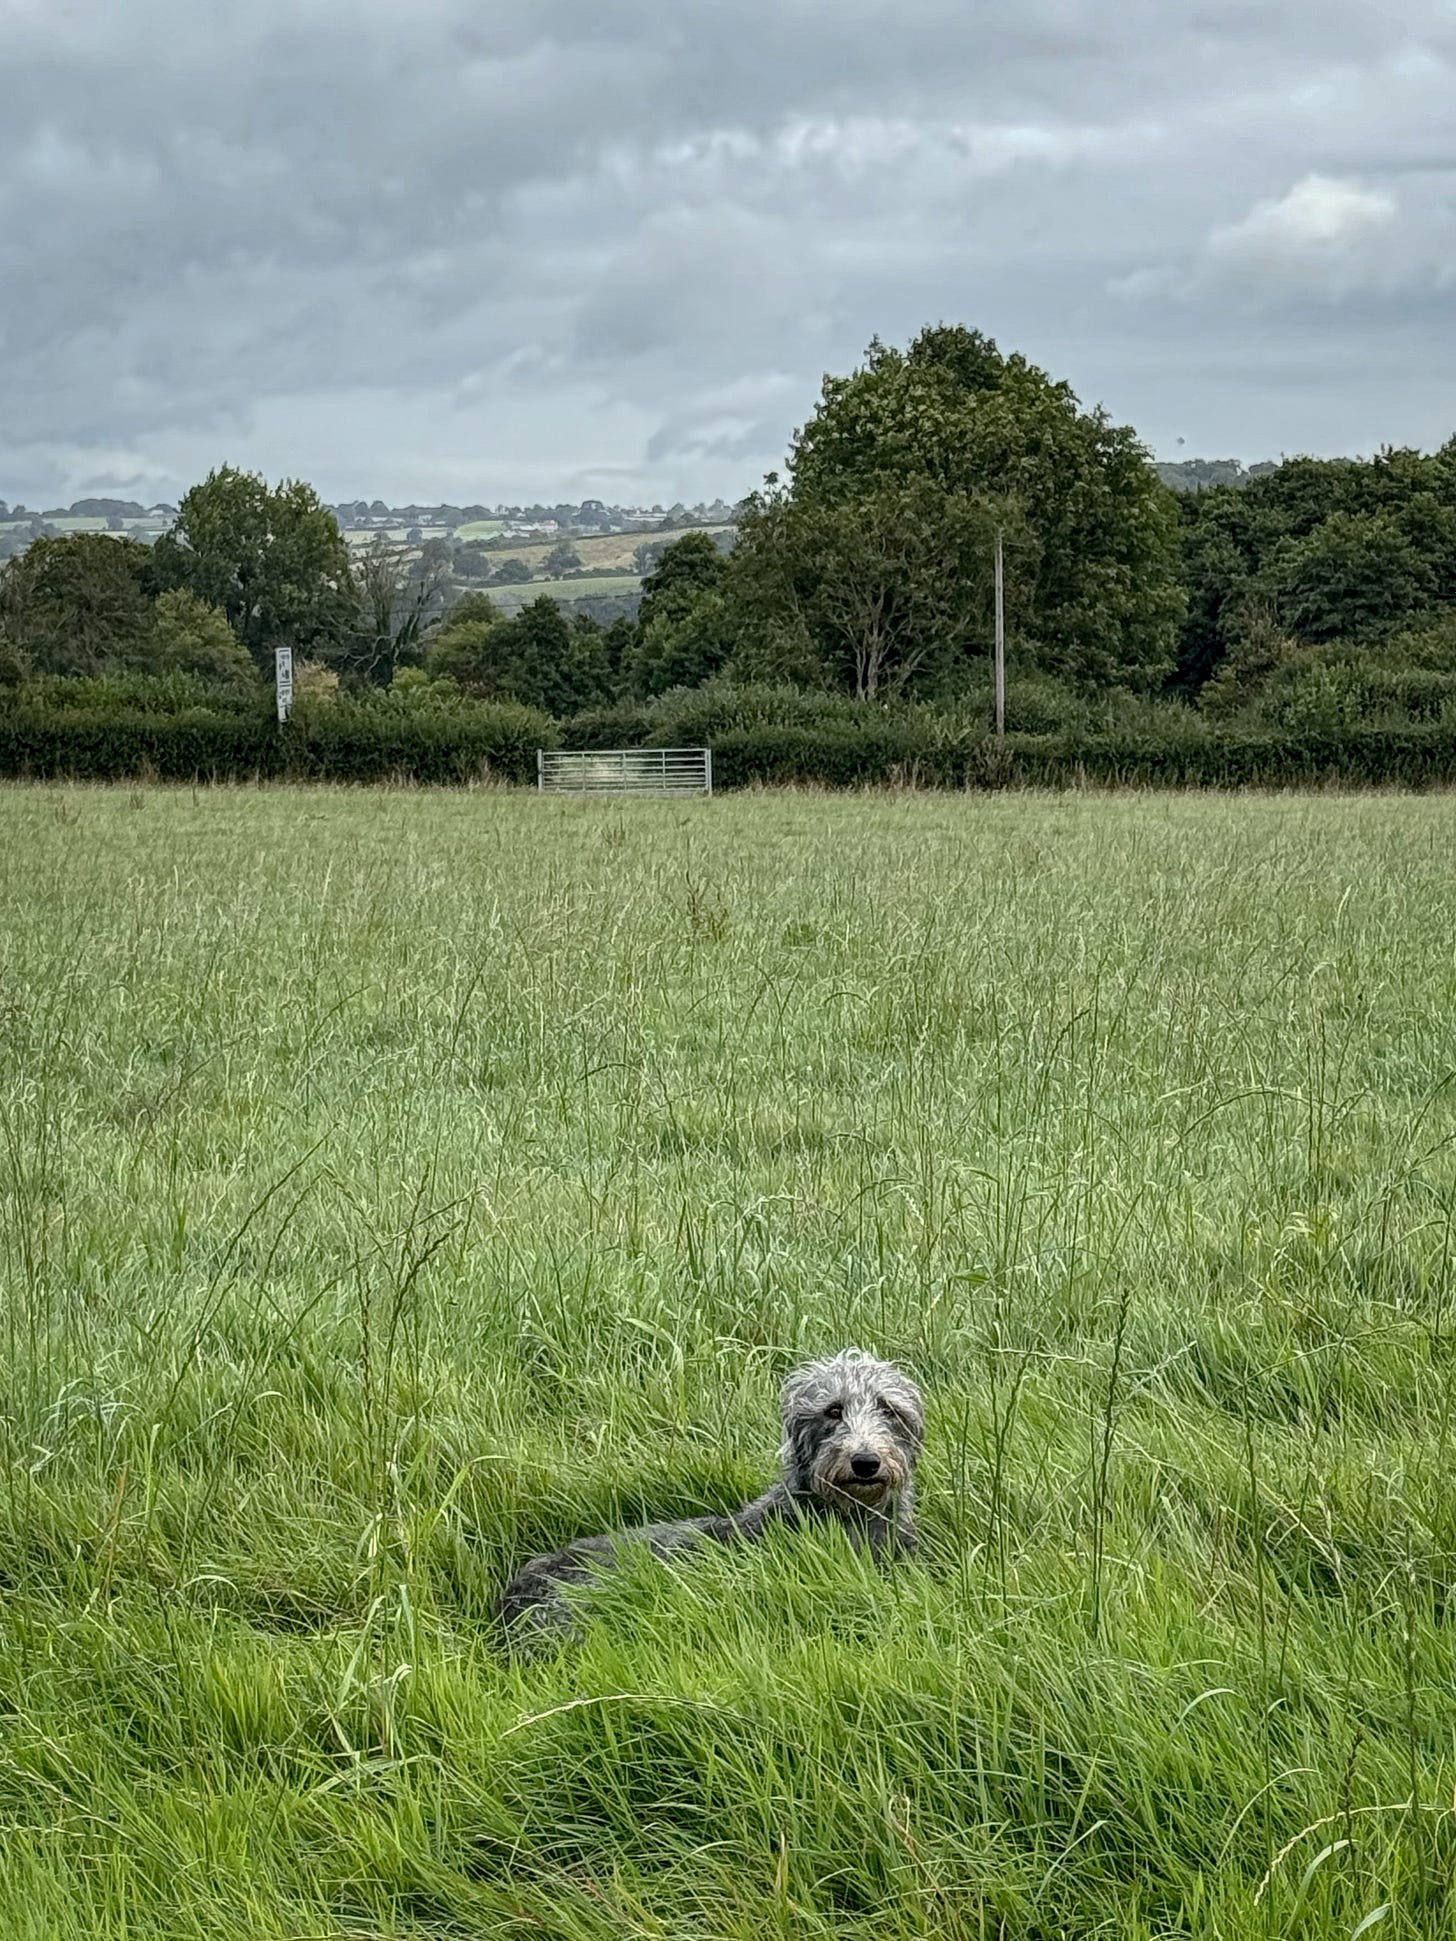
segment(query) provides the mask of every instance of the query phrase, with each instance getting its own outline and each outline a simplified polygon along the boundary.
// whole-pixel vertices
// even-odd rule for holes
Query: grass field
[[[546,578],[513,585],[492,585],[484,589],[504,614],[513,614],[531,601],[546,596],[568,604],[576,600],[593,596],[619,597],[638,592],[641,582],[637,575],[603,576],[588,578]]]
[[[555,546],[565,540],[575,548],[583,566],[596,569],[617,568],[636,585],[639,577],[636,571],[636,554],[645,543],[654,545],[671,543],[683,536],[682,531],[673,531],[665,534],[641,530],[590,537],[568,534],[533,543],[512,544],[503,556],[520,558],[537,571]],[[694,529],[717,533],[726,530],[720,526]]]
[[[0,1932],[19,1941],[551,1937],[552,1941],[1449,1935],[1454,1919],[1452,1206],[1456,1206],[1456,799],[754,796],[612,808],[502,793],[11,790],[0,793],[0,1268],[5,1278],[0,1536]],[[502,1662],[487,1623],[494,1586],[531,1549],[619,1521],[726,1506],[772,1472],[775,1382],[793,1357],[853,1340],[905,1359],[931,1397],[919,1561],[883,1579],[827,1535],[627,1571],[600,1592],[586,1643],[534,1665]]]

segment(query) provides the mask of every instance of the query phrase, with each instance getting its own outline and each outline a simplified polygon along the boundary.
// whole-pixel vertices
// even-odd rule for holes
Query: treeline
[[[481,772],[529,780],[536,745],[711,742],[721,781],[1035,781],[1298,782],[1326,777],[1421,783],[1456,779],[1456,439],[1431,455],[1395,449],[1365,461],[1297,459],[1173,493],[1131,430],[1081,406],[1069,387],[973,331],[937,326],[902,350],[874,343],[858,371],[829,379],[784,468],[738,509],[733,549],[691,532],[656,555],[635,619],[604,625],[541,598],[508,619],[483,591],[449,603],[443,577],[381,545],[351,559],[333,515],[304,484],[278,486],[225,467],[184,497],[173,528],[150,548],[103,534],[39,540],[0,570],[0,680],[13,689],[0,761],[7,773],[287,774],[456,781]],[[1009,738],[990,735],[993,560],[999,534],[1006,566]],[[286,643],[299,662],[297,714],[281,733],[267,710],[274,649]]]

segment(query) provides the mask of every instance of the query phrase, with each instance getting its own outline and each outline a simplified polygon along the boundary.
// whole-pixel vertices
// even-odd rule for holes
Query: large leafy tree
[[[1432,564],[1398,518],[1389,514],[1337,511],[1302,536],[1285,539],[1274,549],[1261,578],[1273,596],[1274,609],[1295,639],[1316,645],[1339,639],[1364,643],[1388,635],[1433,604],[1437,588]]]
[[[1034,559],[1023,522],[1015,506],[940,486],[924,476],[874,480],[850,497],[826,500],[784,491],[761,496],[742,526],[736,576],[750,613],[766,617],[764,628],[746,625],[737,663],[743,673],[825,682],[865,701],[953,689],[985,654],[991,637],[995,535],[1006,532],[1012,558],[1019,565]]]
[[[1273,624],[1299,646],[1343,640],[1359,646],[1437,619],[1456,608],[1456,440],[1432,456],[1392,447],[1367,460],[1295,458],[1239,487],[1225,486],[1184,498],[1181,509],[1184,567],[1190,600],[1179,649],[1178,683],[1191,693],[1213,678],[1230,655],[1243,662],[1246,635]]]
[[[151,556],[146,547],[132,540],[98,534],[38,538],[0,568],[0,628],[37,672],[65,675],[90,675],[109,663],[129,665],[144,657],[152,629]]]
[[[677,686],[698,686],[722,668],[733,648],[734,619],[726,598],[727,560],[710,534],[695,530],[659,549],[652,570],[644,580],[635,637],[623,667],[629,687],[638,695],[653,696]]]
[[[569,624],[556,601],[541,595],[511,620],[475,613],[471,604],[482,597],[473,595],[460,602],[429,647],[425,659],[426,670],[434,677],[448,676],[467,692],[486,698],[513,699],[561,717],[606,699],[610,691],[610,672],[603,630],[594,622],[580,618]],[[455,615],[469,606],[473,613],[456,622]]]
[[[760,638],[783,613],[762,610],[762,590],[774,583],[773,552],[785,545],[793,556],[777,576],[797,589],[798,614],[788,633],[808,631],[819,660],[864,692],[870,683],[854,654],[845,662],[843,613],[880,602],[886,613],[880,628],[903,642],[927,626],[935,635],[914,668],[894,654],[906,688],[945,678],[947,661],[971,650],[971,616],[988,608],[992,529],[1000,524],[1014,535],[1020,583],[1013,588],[1020,658],[1087,688],[1116,684],[1147,689],[1170,671],[1183,598],[1178,569],[1176,506],[1131,430],[1081,406],[1071,389],[974,330],[944,326],[926,329],[905,351],[874,341],[861,368],[846,377],[826,377],[818,409],[794,441],[785,484],[749,506],[737,550]],[[810,543],[822,540],[824,572],[851,572],[857,585],[818,586]],[[853,545],[858,524],[878,565],[871,573]]]
[[[308,484],[287,480],[272,488],[261,476],[224,465],[184,495],[173,529],[157,541],[154,551],[155,572],[162,587],[183,588],[221,611],[258,664],[267,670],[275,647],[286,645],[311,658],[336,661],[345,653],[356,616],[356,598],[347,545],[335,518]]]

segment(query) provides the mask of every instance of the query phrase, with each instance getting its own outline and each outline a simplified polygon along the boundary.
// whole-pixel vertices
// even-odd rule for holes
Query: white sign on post
[[[275,649],[275,672],[278,721],[283,724],[287,720],[293,703],[293,659],[291,647],[286,646]]]

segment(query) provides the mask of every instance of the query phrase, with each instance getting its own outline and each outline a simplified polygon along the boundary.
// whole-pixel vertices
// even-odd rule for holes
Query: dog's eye
[[[844,1413],[843,1405],[836,1402],[827,1406],[823,1412],[825,1419],[833,1421],[841,1420]]]

